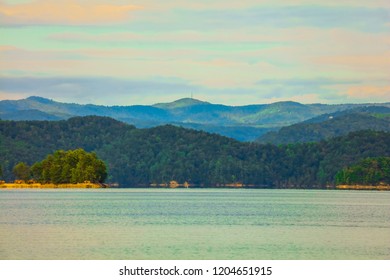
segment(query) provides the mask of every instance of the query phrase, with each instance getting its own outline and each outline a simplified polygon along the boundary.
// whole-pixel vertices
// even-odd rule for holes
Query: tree
[[[106,166],[103,161],[97,158],[96,153],[89,153],[81,149],[67,151],[59,150],[53,154],[46,157],[43,161],[35,163],[32,168],[32,173],[35,180],[45,183],[52,183],[56,184],[67,183],[80,183],[85,181],[96,182],[104,182],[107,176]]]
[[[21,162],[14,166],[13,171],[14,174],[16,178],[17,179],[25,181],[29,180],[30,176],[30,168],[26,163],[22,162]]]
[[[36,162],[38,163],[33,164],[31,168],[31,174],[33,178],[37,181],[42,181],[43,179],[43,166],[41,162]]]

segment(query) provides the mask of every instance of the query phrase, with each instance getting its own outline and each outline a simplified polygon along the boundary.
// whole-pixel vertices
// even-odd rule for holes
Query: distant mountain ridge
[[[337,112],[333,114],[325,114],[303,122],[284,127],[277,131],[269,132],[261,136],[257,140],[258,143],[284,144],[314,142],[335,137],[346,135],[349,133],[361,130],[369,130],[390,132],[390,108],[382,106],[374,106],[372,107],[360,107],[349,110]]]
[[[72,103],[63,103],[36,96],[19,100],[6,100],[0,101],[0,119],[7,120],[55,120],[66,119],[77,116],[85,116],[92,115],[109,117],[143,128],[167,124],[171,124],[216,133],[243,141],[251,141],[268,132],[290,125],[305,121],[324,114],[330,114],[363,106],[373,106],[377,104],[346,104],[336,105],[314,104],[302,104],[290,101],[266,104],[239,106],[230,106],[219,104],[214,104],[190,98],[183,98],[170,103],[160,103],[153,105],[107,106],[89,104],[83,105]],[[390,103],[379,104],[385,107],[390,107]]]
[[[207,102],[206,102],[191,98],[184,98],[168,103],[158,103],[153,105],[153,107],[155,107],[163,109],[174,109],[179,108],[192,106],[196,105],[207,104],[211,104]]]

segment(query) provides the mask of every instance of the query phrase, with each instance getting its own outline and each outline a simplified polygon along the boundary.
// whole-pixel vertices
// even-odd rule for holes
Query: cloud
[[[376,82],[387,78],[390,67],[389,53],[390,41],[390,0],[336,0],[320,1],[313,4],[313,0],[246,0],[242,1],[228,0],[199,1],[181,0],[158,1],[154,0],[68,0],[0,0],[0,75],[11,77],[28,77],[25,87],[30,83],[31,87],[10,89],[6,92],[30,95],[46,94],[46,97],[71,99],[112,104],[123,102],[153,102],[154,97],[171,100],[186,94],[192,89],[210,101],[219,103],[219,99],[226,99],[224,103],[237,104],[263,102],[277,98],[301,100],[305,96],[311,100],[351,101],[360,99],[356,87],[365,85],[380,87],[389,85],[389,82]],[[44,80],[53,77],[51,83],[40,81],[30,82],[33,77]],[[155,79],[162,76],[178,78],[174,80]],[[389,100],[387,96],[378,94],[378,98]],[[376,92],[367,87],[368,92]],[[116,77],[111,79],[98,77]]]
[[[180,91],[186,88],[190,87],[190,85],[180,81],[171,82],[167,80],[133,80],[117,79],[105,77],[47,77],[43,78],[31,77],[0,77],[0,89],[9,92],[28,92],[36,94],[40,92],[44,93],[53,92],[63,93],[68,92],[71,90],[84,91],[92,91],[97,94],[105,94],[109,93],[124,94],[131,92],[136,92],[152,90],[155,92],[160,91],[164,92],[169,91]]]
[[[37,0],[30,2],[23,2],[16,4],[10,4],[4,1],[0,1],[0,23],[6,25],[40,25],[44,24],[71,25],[100,25],[116,23],[126,23],[132,15],[132,26],[142,30],[156,29],[161,30],[214,30],[244,28],[256,26],[265,26],[279,28],[288,28],[300,26],[323,28],[335,28],[339,27],[359,30],[367,32],[385,32],[389,30],[390,14],[390,5],[385,1],[380,0],[372,1],[354,0],[339,1],[333,0],[314,5],[312,0],[302,0],[298,1],[290,0],[279,1],[259,0],[234,1],[230,0],[200,1],[182,1],[172,0],[160,1],[154,0],[132,1],[130,5],[128,1],[118,0],[114,1],[100,0],[89,1],[73,0]]]
[[[169,79],[129,80],[104,77],[44,77],[40,78],[34,77],[0,77],[0,93],[9,95],[14,92],[19,97],[23,93],[24,97],[35,95],[52,98],[58,100],[72,102],[76,100],[81,103],[92,103],[117,105],[123,102],[129,103],[133,100],[141,100],[147,96],[154,96],[155,100],[168,96],[172,96],[183,97],[183,94],[188,94],[192,91],[198,91],[201,87],[175,79]]]
[[[211,1],[207,0],[200,0],[196,1],[190,0],[166,0],[162,1],[156,0],[142,0],[142,3],[150,9],[161,11],[175,9],[183,9],[198,10],[202,11],[207,10],[212,10],[233,9],[231,10],[263,7],[274,7],[297,6],[312,6],[313,2],[317,3],[320,1],[306,0],[281,0],[277,1],[273,0],[246,0],[242,1],[232,0],[215,0]],[[365,7],[369,8],[384,7],[390,7],[390,4],[388,0],[342,0],[344,1],[336,0],[328,0],[326,1],[321,1],[321,5],[328,7]]]
[[[304,103],[319,103],[334,104],[348,102],[352,103],[373,102],[389,102],[390,88],[388,81],[383,81],[376,84],[360,84],[359,81],[349,80],[316,79],[312,81],[303,79],[295,80],[263,81],[264,84],[251,87],[230,87],[222,88],[208,87],[196,84],[180,79],[168,77],[156,77],[148,79],[122,79],[96,76],[94,77],[0,77],[0,99],[19,99],[34,95],[40,96],[64,102],[88,103],[106,105],[152,104],[159,102],[168,102],[194,94],[196,98],[214,103],[236,105],[261,104],[289,100]]]
[[[364,100],[368,102],[371,102],[385,100],[390,101],[390,85],[377,86],[375,85],[360,85],[362,86],[358,86],[350,87],[347,92],[347,96],[350,98],[360,100]]]
[[[168,77],[158,77],[147,79],[121,79],[104,77],[5,77],[0,77],[0,99],[11,98],[9,99],[24,98],[34,95],[54,99],[59,101],[68,102],[89,103],[107,105],[153,104],[157,102],[166,102],[189,96],[193,93],[195,98],[198,98],[216,103],[221,103],[234,104],[232,100],[239,101],[244,105],[243,95],[249,97],[255,93],[255,89],[241,88],[229,88],[221,89],[205,87],[180,79]]]
[[[196,47],[196,43],[217,43],[221,44],[232,43],[256,43],[257,45],[262,44],[272,46],[287,43],[284,38],[273,36],[270,34],[259,34],[256,32],[240,32],[232,35],[230,32],[205,32],[201,30],[177,30],[179,31],[156,32],[152,34],[148,33],[126,32],[119,32],[96,34],[90,34],[86,32],[80,33],[58,33],[52,34],[47,37],[50,40],[58,41],[68,43],[75,42],[104,43],[108,44],[113,43],[127,43],[131,42],[154,43],[168,42],[171,43],[186,43],[191,44]]]
[[[390,68],[390,52],[386,52],[381,54],[362,55],[358,55],[330,56],[326,56],[318,57],[315,61],[319,64],[323,65],[324,64],[329,64],[339,66],[347,67],[357,69],[363,69],[368,70],[366,69],[375,70],[381,72],[386,69],[389,70]]]
[[[291,100],[303,103],[324,103],[328,104],[347,103],[359,103],[382,102],[390,102],[390,79],[379,79],[375,80],[365,79],[345,79],[323,78],[296,78],[294,79],[266,79],[258,81],[257,85],[261,88],[262,96],[263,100],[270,100],[267,102],[273,102],[287,100]]]
[[[176,10],[176,17],[180,17],[183,19],[193,18],[197,21],[183,21],[184,27],[195,27],[199,28],[208,26],[209,29],[234,29],[247,28],[251,26],[266,26],[276,28],[287,28],[303,26],[321,28],[326,29],[335,28],[356,29],[365,32],[385,32],[389,31],[388,24],[390,21],[390,9],[382,7],[371,8],[367,7],[349,7],[301,5],[294,5],[290,6],[269,6],[230,10],[206,10],[200,11],[180,10]]]
[[[48,0],[44,1],[36,1],[14,5],[0,4],[0,23],[6,25],[29,25],[52,24],[63,24],[67,25],[88,24],[95,24],[99,25],[104,24],[121,22],[127,20],[130,12],[141,9],[141,6],[131,5],[116,5],[111,3],[111,0],[108,4],[90,1],[62,0]]]
[[[256,83],[259,85],[276,85],[294,87],[317,87],[335,85],[341,85],[358,84],[362,82],[363,81],[358,80],[354,80],[350,79],[348,80],[325,78],[319,78],[301,79],[298,78],[294,79],[267,79],[261,80]]]
[[[317,93],[308,93],[304,94],[293,94],[287,97],[285,96],[272,96],[265,98],[260,99],[261,102],[266,103],[271,103],[285,101],[290,101],[298,102],[304,104],[325,103],[334,102],[333,97],[333,95],[329,96],[329,97],[321,95]]]
[[[230,57],[234,54],[230,53],[224,55],[217,51],[204,51],[185,49],[159,50],[142,50],[138,49],[120,50],[98,50],[94,49],[74,51],[31,51],[20,49],[3,51],[3,66],[0,73],[4,75],[17,75],[15,71],[23,71],[23,75],[32,76],[107,76],[128,79],[147,80],[151,77],[162,76],[176,77],[202,86],[222,89],[247,87],[259,78],[259,73],[271,73],[279,70],[269,64],[261,62],[248,63],[239,56]]]

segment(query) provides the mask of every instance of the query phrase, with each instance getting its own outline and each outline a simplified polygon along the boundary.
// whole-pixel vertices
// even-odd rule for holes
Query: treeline
[[[380,157],[376,158],[368,158],[361,161],[357,164],[343,169],[336,174],[336,184],[341,185],[365,185],[376,186],[381,184],[386,185],[390,185],[390,157]]]
[[[59,149],[66,150],[82,148],[88,152],[93,152],[106,163],[108,176],[106,181],[128,187],[145,186],[155,183],[166,183],[172,180],[182,183],[186,181],[193,185],[214,186],[240,182],[247,185],[270,187],[284,187],[321,188],[328,185],[334,185],[337,172],[368,157],[390,156],[390,133],[383,132],[363,131],[355,132],[345,136],[315,143],[297,144],[276,146],[271,144],[243,143],[218,135],[168,125],[149,129],[136,129],[132,126],[104,117],[79,117],[63,121],[48,122],[30,121],[15,122],[9,121],[0,121],[0,164],[3,170],[3,177],[7,180],[13,180],[12,168],[21,161],[31,165]]]

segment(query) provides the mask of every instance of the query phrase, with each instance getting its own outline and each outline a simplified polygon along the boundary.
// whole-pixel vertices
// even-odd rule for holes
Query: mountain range
[[[216,133],[242,141],[251,141],[258,139],[263,142],[261,136],[269,132],[276,131],[284,127],[304,122],[316,122],[329,121],[325,119],[333,114],[338,115],[343,112],[355,113],[368,107],[379,106],[386,109],[390,108],[390,103],[374,104],[343,104],[337,105],[315,104],[303,104],[289,101],[266,104],[239,106],[230,106],[219,104],[214,104],[190,98],[185,98],[169,103],[160,103],[152,105],[114,106],[105,106],[89,104],[84,105],[72,103],[63,103],[36,96],[19,100],[0,100],[0,119],[7,120],[57,120],[68,119],[72,117],[93,115],[110,117],[133,125],[139,128],[145,128],[168,124]]]
[[[306,121],[281,128],[279,131],[275,131],[269,132],[259,137],[256,141],[260,143],[284,144],[313,142],[317,142],[322,140],[345,135],[351,132],[362,130],[385,131],[390,133],[390,108],[381,106],[374,106],[370,107],[361,107],[349,110],[336,112],[333,114],[326,114],[310,119]]]

